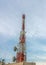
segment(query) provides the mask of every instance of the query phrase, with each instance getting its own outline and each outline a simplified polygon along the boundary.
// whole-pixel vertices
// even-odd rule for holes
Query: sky
[[[27,57],[27,61],[30,62],[45,62],[46,60],[46,0],[0,0],[0,59],[3,58],[4,58],[6,62],[12,62],[12,57],[15,56],[16,56],[16,52],[14,52],[14,46],[17,46],[19,42],[20,33],[22,25],[22,16],[24,13],[26,17],[25,21],[25,25],[26,37],[26,51],[27,55],[26,53]]]

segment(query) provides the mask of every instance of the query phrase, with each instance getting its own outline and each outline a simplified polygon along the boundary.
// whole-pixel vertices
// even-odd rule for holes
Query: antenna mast
[[[21,62],[26,61],[26,52],[24,51],[26,51],[25,47],[26,49],[25,40],[25,14],[23,14],[22,17],[22,31],[20,32],[20,36],[19,41],[20,39],[19,44],[19,46],[16,57],[16,62]]]

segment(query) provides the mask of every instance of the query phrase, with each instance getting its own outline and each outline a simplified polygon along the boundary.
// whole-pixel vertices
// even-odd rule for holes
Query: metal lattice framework
[[[16,57],[16,62],[19,62],[26,61],[26,56],[25,49],[26,51],[25,47],[26,49],[25,44],[25,15],[23,13],[22,18],[22,31],[20,33],[20,38],[18,51]]]

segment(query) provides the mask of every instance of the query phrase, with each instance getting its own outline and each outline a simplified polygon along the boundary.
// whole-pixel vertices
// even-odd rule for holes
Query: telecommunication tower
[[[22,17],[22,31],[20,33],[19,43],[19,47],[16,55],[16,62],[21,62],[26,61],[26,49],[25,36],[25,14],[23,14]]]

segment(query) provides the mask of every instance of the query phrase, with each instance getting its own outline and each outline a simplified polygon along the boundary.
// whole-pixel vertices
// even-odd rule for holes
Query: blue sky
[[[19,38],[21,29],[22,21],[22,14],[25,13],[26,17],[25,23],[26,29],[26,44],[27,52],[26,50],[27,54],[27,61],[31,62],[35,61],[33,62],[40,62],[38,61],[42,62],[41,61],[45,62],[46,60],[46,0],[0,0],[0,59],[1,57],[6,59],[6,62],[11,62],[12,61],[12,57],[17,54],[13,51],[13,49],[16,44],[16,47],[19,42]]]

